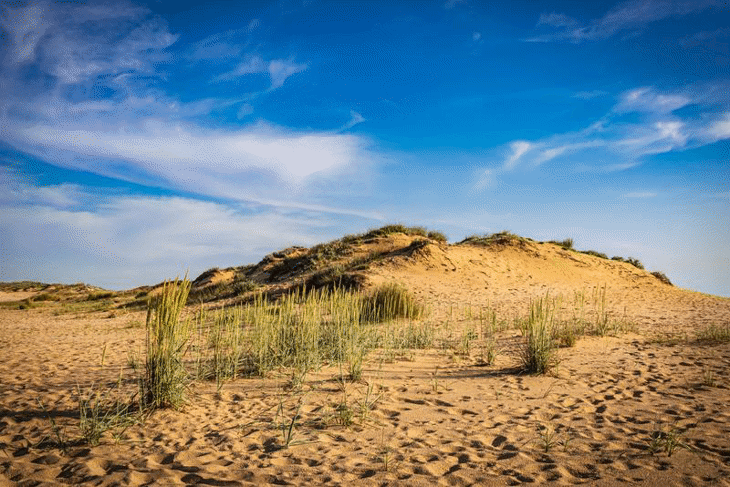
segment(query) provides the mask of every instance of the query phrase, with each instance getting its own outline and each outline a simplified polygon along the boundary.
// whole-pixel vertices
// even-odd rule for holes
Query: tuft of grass
[[[517,243],[524,243],[527,239],[518,235],[514,234],[504,229],[503,231],[491,234],[486,234],[482,236],[476,235],[470,236],[458,243],[461,244],[485,246],[500,245],[507,245]]]
[[[191,320],[181,320],[181,313],[185,305],[190,289],[191,283],[186,277],[181,281],[165,282],[160,295],[149,302],[146,323],[146,352],[145,373],[142,383],[142,401],[145,406],[154,409],[167,407],[178,408],[186,402],[185,393],[188,387],[189,377],[183,362],[183,358],[189,346],[192,334]]]
[[[652,455],[658,451],[664,451],[670,458],[676,449],[681,448],[689,451],[693,451],[692,447],[683,439],[687,429],[680,428],[676,423],[670,426],[659,426],[652,432],[649,443],[649,450]]]
[[[644,266],[643,265],[639,260],[632,257],[627,257],[626,262],[630,264],[639,269],[644,270]]]
[[[434,240],[438,242],[445,243],[447,242],[447,238],[442,232],[436,231],[429,231],[427,235],[428,239]]]
[[[522,331],[524,338],[521,354],[523,369],[527,372],[531,373],[544,374],[549,372],[558,365],[559,361],[557,354],[557,343],[554,337],[554,321],[555,301],[546,296],[531,302],[529,316],[522,326]]]
[[[549,453],[552,448],[558,443],[557,438],[558,434],[555,428],[552,424],[548,423],[549,424],[542,425],[538,427],[538,437],[537,442],[541,448],[545,453]]]
[[[563,249],[568,250],[573,249],[574,242],[572,238],[567,238],[561,241],[552,240],[548,242],[562,247]]]
[[[381,322],[393,320],[398,318],[417,319],[421,317],[424,313],[424,307],[418,303],[410,292],[402,285],[395,283],[388,283],[380,286],[362,300],[362,308],[361,315],[366,321],[375,322]]]
[[[673,285],[669,278],[662,272],[658,271],[653,271],[655,272],[651,272],[652,275],[665,284],[672,286]]]
[[[98,291],[96,292],[92,292],[88,295],[87,296],[86,300],[89,301],[96,301],[111,298],[115,296],[115,293],[111,291]]]
[[[705,327],[696,332],[696,337],[698,341],[717,343],[725,343],[730,342],[730,323],[723,326],[713,324]]]
[[[597,257],[608,260],[608,256],[604,253],[599,252],[592,250],[580,250],[582,251],[578,251],[578,252],[583,254]]]
[[[715,377],[714,372],[708,367],[703,368],[703,379],[702,384],[708,387],[717,387],[717,381]]]
[[[79,389],[79,411],[81,438],[83,442],[92,446],[98,445],[106,432],[111,431],[118,439],[126,429],[138,422],[137,417],[132,413],[129,403],[117,397],[113,397],[110,391],[97,391],[93,387],[83,395]]]

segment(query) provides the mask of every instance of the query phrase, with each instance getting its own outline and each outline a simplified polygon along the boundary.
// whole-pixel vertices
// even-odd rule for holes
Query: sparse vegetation
[[[566,238],[565,240],[559,241],[552,240],[548,242],[559,246],[560,246],[565,250],[569,250],[573,249],[574,242],[572,238]]]
[[[599,252],[592,250],[580,250],[582,251],[578,251],[583,254],[601,258],[604,259],[608,259],[608,256],[604,253]]]
[[[723,326],[713,324],[705,327],[697,331],[696,336],[698,341],[717,343],[725,343],[730,342],[730,323]]]
[[[527,239],[518,235],[512,233],[506,230],[497,233],[482,235],[484,236],[474,235],[470,236],[459,242],[459,244],[488,246],[497,245],[505,245],[517,243],[523,243],[527,241]]]
[[[447,242],[447,238],[442,232],[436,231],[429,231],[427,235],[428,239],[434,240],[438,242],[445,243]]]
[[[662,272],[658,271],[653,271],[655,272],[651,272],[652,275],[665,284],[672,286],[673,285],[668,277]]]

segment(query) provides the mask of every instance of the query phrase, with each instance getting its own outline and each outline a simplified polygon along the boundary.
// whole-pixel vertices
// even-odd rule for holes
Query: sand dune
[[[189,403],[182,411],[160,410],[120,433],[118,439],[106,434],[98,446],[78,443],[78,398],[91,388],[117,390],[131,396],[136,391],[134,353],[141,355],[145,342],[144,311],[74,308],[53,302],[27,310],[0,308],[0,485],[86,484],[91,485],[518,485],[524,483],[559,485],[730,485],[729,344],[695,341],[695,333],[708,325],[730,325],[730,300],[671,287],[632,265],[564,250],[555,245],[534,243],[485,247],[431,243],[406,251],[414,238],[395,235],[358,246],[353,256],[386,250],[385,256],[361,272],[370,286],[393,280],[403,283],[431,310],[426,319],[445,340],[440,346],[389,356],[374,351],[365,362],[362,381],[339,381],[340,371],[333,365],[311,373],[295,393],[290,385],[291,374],[284,372],[226,382],[218,391],[215,383],[195,382]],[[576,312],[575,296],[586,298],[585,313],[595,313],[593,297],[604,288],[609,316],[632,325],[615,336],[588,336],[559,351],[560,365],[551,375],[531,375],[520,372],[518,355],[523,337],[510,325],[496,334],[499,353],[491,366],[480,361],[477,335],[469,350],[444,346],[447,336],[461,337],[476,324],[479,310],[492,309],[506,322],[527,312],[530,300],[544,295],[561,296],[565,315]],[[287,449],[281,425],[295,417],[294,435]],[[29,291],[3,292],[0,301],[27,299]],[[270,276],[269,267],[261,266],[250,271],[263,283]],[[282,287],[291,275],[269,285]],[[206,284],[221,282],[212,276]]]

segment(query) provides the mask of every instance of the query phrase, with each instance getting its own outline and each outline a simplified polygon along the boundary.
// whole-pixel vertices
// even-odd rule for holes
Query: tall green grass
[[[531,302],[529,315],[522,325],[521,330],[524,337],[524,341],[521,353],[521,357],[523,368],[526,372],[544,374],[552,370],[559,362],[557,354],[557,342],[554,336],[555,332],[554,320],[556,303],[547,295]]]
[[[185,395],[189,381],[189,375],[183,361],[191,340],[193,329],[192,321],[188,319],[181,320],[181,314],[186,302],[191,284],[186,276],[182,281],[177,280],[165,283],[159,296],[149,301],[146,323],[146,353],[145,374],[141,383],[143,405],[152,409],[167,407],[180,408],[185,402]]]

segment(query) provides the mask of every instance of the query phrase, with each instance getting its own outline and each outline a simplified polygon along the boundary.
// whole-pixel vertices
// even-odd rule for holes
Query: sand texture
[[[144,310],[105,309],[52,302],[29,309],[0,309],[0,485],[464,485],[564,485],[729,486],[730,478],[730,343],[697,341],[696,332],[710,325],[730,325],[730,300],[671,287],[632,265],[570,252],[553,245],[528,244],[488,247],[430,245],[386,258],[364,271],[369,286],[393,280],[403,283],[430,309],[425,321],[435,326],[441,338],[433,347],[390,355],[376,351],[367,356],[361,381],[344,381],[336,364],[309,373],[303,383],[293,387],[289,371],[227,381],[219,389],[214,382],[196,381],[183,410],[159,410],[123,430],[104,434],[97,446],[79,440],[79,398],[93,389],[133,395],[137,389],[135,365],[143,360],[145,343]],[[561,363],[550,375],[532,375],[521,372],[519,356],[523,338],[510,321],[528,311],[530,300],[547,294],[561,297],[565,314],[574,312],[576,292],[586,298],[585,312],[595,313],[595,295],[606,295],[605,312],[627,328],[602,336],[586,336],[558,352]],[[489,366],[482,361],[476,314],[488,307],[506,324],[496,335],[497,359]],[[27,299],[32,291],[0,293],[0,302]],[[403,247],[393,239],[371,244]],[[472,326],[475,330],[472,344],[463,341]],[[284,440],[293,417],[289,447]]]

